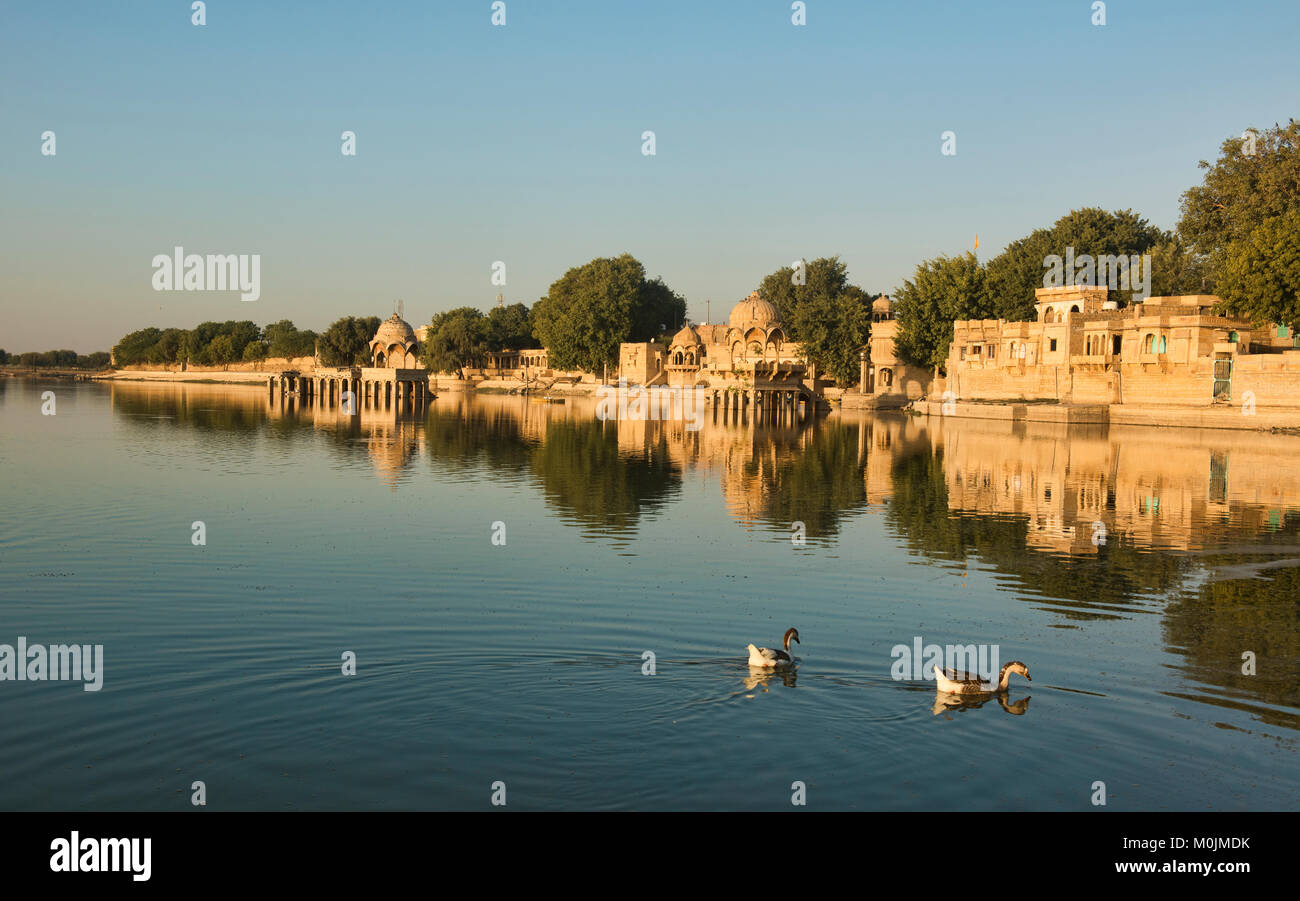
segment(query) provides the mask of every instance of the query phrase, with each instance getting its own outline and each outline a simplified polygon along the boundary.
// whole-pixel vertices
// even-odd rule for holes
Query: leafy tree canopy
[[[262,338],[266,346],[261,358],[270,357],[294,358],[314,355],[317,334],[309,330],[299,330],[290,320],[281,320],[264,327]]]
[[[1260,325],[1275,322],[1295,327],[1300,321],[1300,204],[1286,213],[1265,219],[1246,236],[1229,243],[1218,282],[1225,312],[1246,317]]]
[[[532,320],[528,306],[520,302],[506,306],[492,308],[487,317],[486,328],[486,339],[490,350],[521,350],[534,345]]]
[[[796,284],[794,267],[784,267],[765,277],[758,288],[760,296],[776,307],[783,327],[791,340],[800,342],[802,355],[843,385],[855,382],[859,372],[859,354],[869,340],[872,296],[848,282],[847,265],[835,255],[805,263],[802,284]]]
[[[1203,183],[1187,190],[1182,197],[1178,235],[1191,257],[1191,263],[1202,275],[1205,293],[1221,293],[1217,282],[1226,275],[1233,244],[1249,243],[1253,232],[1268,220],[1285,215],[1300,205],[1300,122],[1291,119],[1288,124],[1224,140],[1216,163],[1201,161],[1198,166],[1205,171]]]
[[[1051,228],[1036,230],[1027,236],[1012,242],[1002,253],[987,262],[989,289],[993,300],[992,317],[1016,322],[1035,319],[1035,290],[1043,287],[1046,272],[1045,259],[1051,255],[1064,257],[1068,248],[1073,247],[1075,258],[1086,253],[1098,258],[1109,255],[1129,257],[1148,253],[1160,243],[1173,243],[1173,236],[1153,226],[1132,210],[1109,212],[1096,207],[1074,210],[1057,220]],[[1152,289],[1155,294],[1154,277]]]
[[[346,316],[337,320],[324,332],[319,335],[320,358],[323,365],[337,367],[363,365],[369,365],[369,354],[368,345],[381,324],[379,317],[356,317]]]
[[[556,368],[600,372],[604,366],[617,364],[619,343],[649,340],[682,322],[686,307],[685,300],[670,290],[660,279],[647,280],[643,265],[628,253],[615,258],[599,258],[566,272],[533,307],[534,335],[549,351],[550,364]]]
[[[464,378],[466,368],[475,368],[483,365],[488,350],[489,318],[473,307],[461,307],[435,315],[430,325],[420,351],[421,359],[425,366],[435,372],[456,372],[459,378]]]
[[[970,251],[958,257],[942,256],[919,264],[912,279],[894,294],[894,307],[899,326],[897,352],[905,362],[928,368],[941,366],[946,359],[953,334],[953,321],[961,319],[994,318],[995,306],[988,272]]]

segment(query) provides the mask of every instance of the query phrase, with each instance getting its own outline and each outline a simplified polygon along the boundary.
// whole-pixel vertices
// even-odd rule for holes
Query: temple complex
[[[725,324],[684,324],[666,347],[656,342],[625,343],[620,346],[619,376],[631,384],[705,389],[714,401],[742,410],[751,405],[766,410],[796,410],[800,404],[815,404],[819,387],[815,366],[802,360],[798,343],[789,341],[775,306],[754,292],[733,307]]]

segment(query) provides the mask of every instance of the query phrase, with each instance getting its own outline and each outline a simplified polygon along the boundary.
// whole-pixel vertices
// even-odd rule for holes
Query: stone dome
[[[732,310],[729,317],[729,324],[736,328],[744,328],[751,325],[765,326],[775,322],[778,317],[778,313],[774,305],[762,299],[756,290],[746,298],[738,303]]]
[[[378,343],[385,347],[395,344],[405,346],[416,343],[417,339],[414,331],[409,323],[395,314],[380,325],[371,343]]]
[[[672,346],[687,345],[700,345],[702,342],[698,334],[688,322],[673,338],[671,344]]]
[[[880,313],[887,313],[892,312],[892,302],[887,295],[882,295],[873,302],[872,307],[873,312]]]

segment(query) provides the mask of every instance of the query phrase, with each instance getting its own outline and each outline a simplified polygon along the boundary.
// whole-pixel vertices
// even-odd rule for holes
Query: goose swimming
[[[1019,661],[1010,661],[1001,668],[999,680],[996,684],[982,679],[977,675],[952,670],[942,671],[936,663],[933,668],[937,689],[942,692],[957,694],[988,694],[1007,692],[1010,673],[1018,673],[1024,676],[1027,680],[1032,681],[1026,665]]]
[[[786,631],[783,640],[784,650],[777,650],[766,648],[758,648],[751,644],[746,647],[749,653],[748,664],[753,667],[777,667],[788,666],[793,663],[793,658],[790,652],[790,640],[801,643],[797,629],[791,628]]]

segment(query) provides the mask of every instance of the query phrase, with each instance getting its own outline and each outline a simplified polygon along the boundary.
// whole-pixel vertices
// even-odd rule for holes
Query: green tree
[[[1181,240],[1174,236],[1151,246],[1152,296],[1172,296],[1205,293],[1205,279],[1203,267],[1198,264]]]
[[[8,352],[3,349],[0,349],[0,365],[8,365],[10,361],[10,356]]]
[[[848,282],[847,265],[837,256],[805,262],[803,284],[795,284],[795,269],[786,266],[765,277],[758,288],[760,296],[776,307],[782,324],[790,340],[799,342],[803,356],[844,385],[855,382],[859,372],[859,354],[869,340],[872,296]]]
[[[1070,212],[1056,221],[1051,228],[1036,230],[1026,237],[1014,241],[1000,254],[987,262],[993,317],[1014,321],[1035,320],[1035,290],[1043,287],[1047,269],[1045,259],[1052,254],[1064,258],[1067,248],[1073,248],[1075,257],[1085,254],[1098,258],[1109,255],[1127,256],[1146,254],[1158,244],[1172,242],[1173,236],[1153,226],[1132,210],[1110,212],[1097,208],[1082,208]]]
[[[149,362],[149,356],[163,334],[161,330],[151,327],[132,332],[124,336],[113,348],[113,354],[118,366],[130,366]]]
[[[269,356],[269,347],[266,341],[258,340],[256,341],[251,341],[246,345],[240,359],[246,362],[252,362],[264,360]]]
[[[209,321],[198,324],[192,331],[189,340],[188,357],[190,362],[200,365],[212,365],[216,362],[213,357],[210,347],[212,342],[221,332],[221,324],[216,322]]]
[[[860,371],[859,355],[870,338],[872,297],[857,287],[851,285],[836,296],[823,295],[810,298],[800,305],[795,321],[798,331],[802,355],[831,376],[843,387],[857,382]]]
[[[173,328],[163,330],[157,341],[148,353],[148,362],[156,364],[172,364],[184,359],[183,354],[186,334],[185,330]]]
[[[475,368],[483,365],[488,347],[489,319],[480,311],[471,307],[462,307],[434,315],[420,350],[421,362],[433,372],[456,372],[459,378],[465,378],[465,368]]]
[[[1222,143],[1218,160],[1213,165],[1203,160],[1198,165],[1206,172],[1202,184],[1188,189],[1182,196],[1178,235],[1192,257],[1192,265],[1203,272],[1204,293],[1221,293],[1217,283],[1227,272],[1232,244],[1250,243],[1252,233],[1269,219],[1284,216],[1300,204],[1300,122],[1291,119],[1287,125],[1253,132],[1254,136],[1232,137]]]
[[[40,366],[52,368],[68,368],[75,367],[77,360],[77,355],[75,351],[66,349],[44,351],[40,356]]]
[[[658,279],[647,281],[643,265],[628,253],[615,258],[599,258],[566,272],[533,307],[534,335],[549,351],[550,364],[556,368],[600,372],[605,365],[617,364],[619,343],[649,340],[680,323],[685,314],[686,302]]]
[[[1295,327],[1300,321],[1300,204],[1286,213],[1265,219],[1244,238],[1233,241],[1228,245],[1218,282],[1224,312],[1249,318],[1258,325],[1275,322]]]
[[[805,340],[798,330],[799,324],[806,318],[800,315],[800,307],[806,302],[815,298],[835,297],[844,292],[850,285],[847,272],[847,265],[835,256],[804,262],[803,284],[795,284],[795,271],[793,267],[783,267],[763,278],[758,290],[761,297],[776,307],[780,319],[792,340],[799,341]]]
[[[670,335],[680,328],[684,321],[687,305],[685,299],[675,293],[659,278],[643,281],[638,301],[633,308],[633,324],[629,341],[647,341]]]
[[[942,366],[947,357],[953,334],[954,320],[993,318],[994,304],[987,272],[970,251],[958,257],[942,256],[919,265],[913,277],[894,293],[894,307],[899,325],[897,352],[905,362],[928,368]]]
[[[265,356],[290,358],[310,356],[315,352],[316,333],[309,330],[298,330],[292,321],[286,319],[267,325],[263,331],[262,338],[266,343],[267,349]]]
[[[253,321],[229,321],[223,324],[222,333],[230,338],[232,357],[232,361],[241,359],[246,346],[251,342],[260,340],[262,331]]]
[[[237,351],[234,340],[230,334],[220,334],[213,339],[207,350],[209,359],[216,365],[226,365],[238,359],[243,351]]]
[[[486,331],[486,339],[490,350],[518,350],[530,347],[534,344],[532,332],[532,322],[529,309],[524,303],[516,303],[508,306],[492,308],[487,316]]]
[[[343,366],[368,365],[369,355],[368,344],[380,326],[380,319],[376,317],[353,317],[349,316],[340,318],[330,325],[328,329],[320,335],[320,357],[323,365],[339,367]]]

